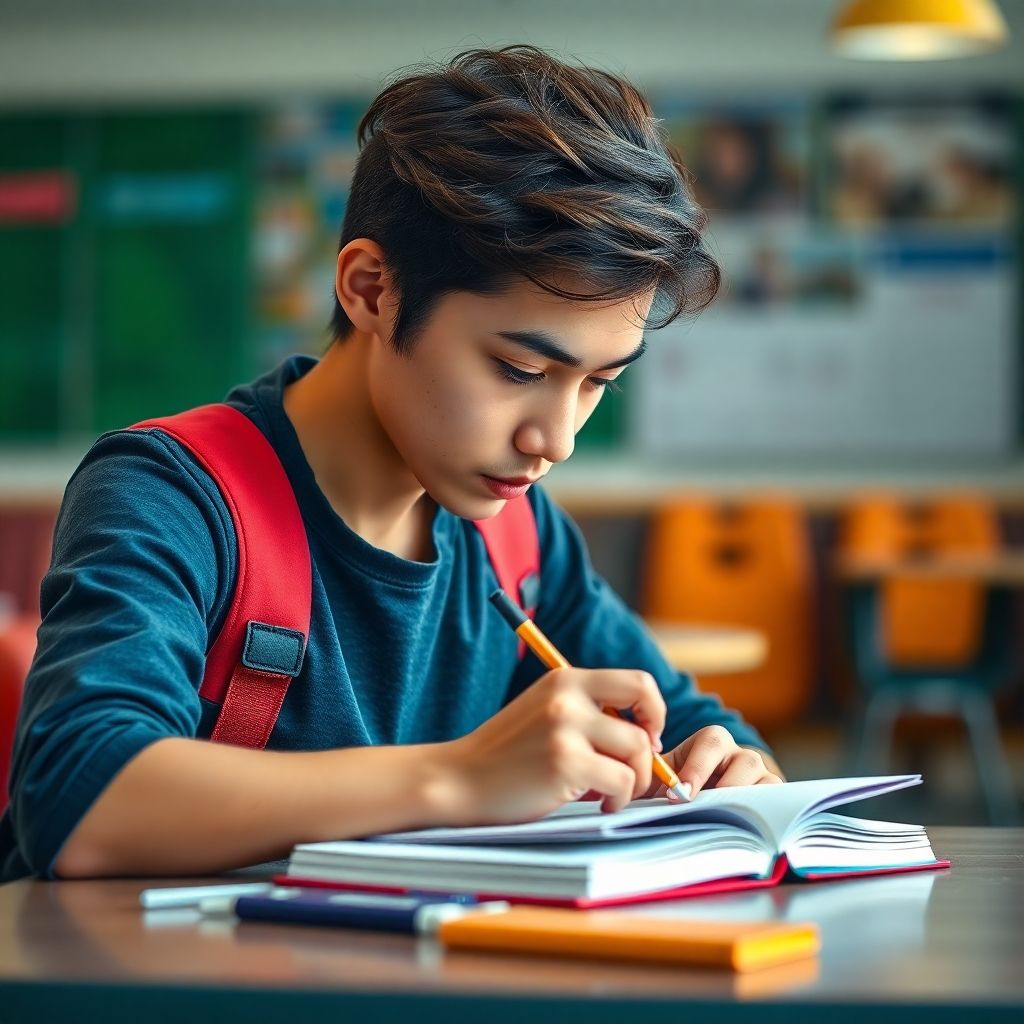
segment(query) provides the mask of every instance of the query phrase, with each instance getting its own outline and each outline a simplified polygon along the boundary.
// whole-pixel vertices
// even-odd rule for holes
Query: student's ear
[[[358,331],[386,339],[391,339],[398,302],[397,290],[384,264],[384,252],[376,242],[364,237],[349,241],[338,254],[335,284],[338,300],[352,324]]]

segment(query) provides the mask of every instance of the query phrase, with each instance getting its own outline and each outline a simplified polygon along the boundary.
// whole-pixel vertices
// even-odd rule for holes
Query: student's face
[[[579,303],[554,296],[531,284],[523,284],[495,297],[456,292],[441,299],[407,355],[400,355],[386,342],[373,345],[369,369],[370,394],[378,419],[405,465],[433,499],[460,517],[480,519],[496,515],[507,501],[572,454],[575,434],[592,414],[608,387],[643,346],[643,326],[654,295],[612,303]]]

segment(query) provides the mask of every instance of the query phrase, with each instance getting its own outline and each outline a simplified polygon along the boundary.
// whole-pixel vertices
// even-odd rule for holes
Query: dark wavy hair
[[[643,95],[627,81],[601,70],[566,64],[533,46],[515,45],[495,50],[475,49],[458,54],[448,64],[419,67],[400,75],[377,96],[358,125],[360,151],[338,246],[363,236],[380,244],[400,297],[392,344],[407,352],[438,299],[454,291],[496,295],[516,280],[527,279],[549,292],[573,300],[622,300],[656,292],[649,326],[663,326],[682,314],[699,312],[713,300],[720,285],[720,269],[701,241],[707,219],[690,192],[688,174]],[[336,297],[331,329],[333,340],[344,339],[353,326]],[[583,282],[582,291],[569,291],[568,282]]]

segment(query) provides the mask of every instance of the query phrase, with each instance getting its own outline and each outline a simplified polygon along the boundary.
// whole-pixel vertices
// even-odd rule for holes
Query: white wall
[[[461,47],[528,41],[622,72],[648,86],[671,82],[721,94],[732,88],[749,93],[750,87],[943,83],[1024,85],[1024,0],[1001,0],[1014,37],[1010,46],[994,56],[925,64],[862,64],[831,55],[824,36],[839,0],[381,0],[0,0],[0,106],[193,99],[258,98],[293,92],[373,92],[386,72],[425,58],[440,58]]]

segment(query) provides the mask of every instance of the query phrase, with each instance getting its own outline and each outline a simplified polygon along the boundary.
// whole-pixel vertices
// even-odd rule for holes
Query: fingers
[[[632,797],[635,781],[633,769],[625,763],[596,751],[581,731],[564,728],[553,732],[546,747],[551,775],[562,780],[562,801],[578,800],[588,793],[592,793],[602,800],[602,810],[616,810],[626,805]],[[634,731],[644,735],[639,729]]]
[[[579,674],[580,683],[591,698],[598,704],[620,710],[629,709],[634,723],[648,732],[652,745],[658,746],[665,723],[666,711],[664,700],[652,675],[641,670],[610,669],[606,670],[588,670]]]
[[[579,768],[590,787],[602,797],[601,809],[605,812],[620,810],[628,804],[633,797],[635,785],[635,776],[632,769],[622,762],[602,755],[591,750],[579,757]]]
[[[700,730],[669,754],[668,759],[675,769],[680,781],[690,785],[692,795],[709,786],[726,787],[781,782],[779,776],[771,772],[760,753],[752,749],[740,748],[727,730],[720,726],[710,726]]]
[[[752,785],[770,781],[781,782],[779,778],[771,773],[768,769],[759,753],[750,749],[739,749],[731,757],[725,770],[717,782],[717,787],[738,786]]]
[[[612,669],[606,670],[561,669],[550,672],[538,694],[542,695],[544,723],[551,739],[549,750],[552,774],[565,780],[565,799],[578,799],[589,792],[602,797],[603,810],[618,809],[651,787],[653,766],[652,749],[661,749],[660,735],[665,723],[665,705],[653,677],[644,671]],[[632,720],[621,719],[613,709],[630,708]]]
[[[600,753],[625,763],[631,769],[634,781],[629,798],[634,799],[643,794],[651,784],[653,761],[649,735],[632,723],[599,713],[583,730],[594,748]]]
[[[681,783],[690,785],[691,797],[695,796],[709,781],[716,782],[720,767],[724,769],[730,754],[738,749],[730,733],[722,726],[709,726],[700,730],[673,751],[670,760]]]

